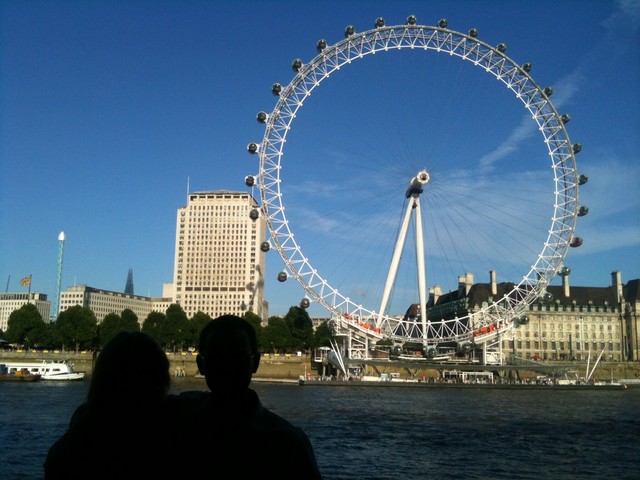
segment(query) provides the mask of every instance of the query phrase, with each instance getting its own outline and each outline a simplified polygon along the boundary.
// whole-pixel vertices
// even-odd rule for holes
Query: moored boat
[[[41,375],[37,374],[33,374],[25,369],[18,370],[10,372],[6,365],[7,364],[0,364],[0,381],[32,382],[37,381],[41,379]]]
[[[79,380],[83,380],[86,372],[76,372],[72,364],[65,361],[44,361],[42,362],[8,362],[4,364],[9,375],[14,374],[19,371],[26,371],[34,375],[39,375],[42,380],[68,381]]]

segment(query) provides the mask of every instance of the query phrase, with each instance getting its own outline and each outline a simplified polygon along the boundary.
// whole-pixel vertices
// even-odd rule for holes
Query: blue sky
[[[342,40],[346,25],[367,31],[381,15],[388,25],[401,24],[413,13],[426,26],[446,17],[452,30],[479,29],[479,38],[492,45],[505,42],[512,60],[533,63],[532,77],[542,86],[554,86],[553,103],[560,112],[572,115],[568,130],[572,143],[582,143],[577,169],[591,180],[580,190],[580,201],[591,209],[575,229],[585,245],[569,251],[564,263],[572,268],[572,285],[607,286],[612,271],[622,271],[623,281],[640,277],[640,203],[639,184],[640,114],[639,1],[332,1],[210,2],[129,1],[6,1],[0,5],[0,281],[4,291],[24,291],[19,278],[33,275],[33,290],[54,296],[59,232],[66,232],[62,289],[77,283],[122,292],[129,267],[133,269],[136,294],[161,296],[162,284],[173,280],[176,210],[185,204],[188,184],[191,191],[226,189],[246,191],[244,176],[258,173],[257,158],[246,153],[246,143],[262,140],[263,130],[254,118],[259,111],[271,112],[276,104],[270,85],[292,81],[291,60],[311,60],[320,37],[332,44]],[[283,159],[283,195],[291,227],[309,260],[336,289],[365,303],[378,301],[395,239],[406,185],[419,169],[428,168],[433,177],[427,220],[427,284],[456,289],[457,276],[470,270],[480,282],[488,281],[488,269],[496,269],[499,281],[520,281],[541,250],[553,209],[553,185],[549,186],[546,148],[522,105],[496,80],[461,60],[432,52],[373,55],[328,79],[309,100],[294,123]],[[293,279],[281,284],[274,279],[284,264],[276,252],[268,253],[266,294],[271,314],[283,314],[304,295]],[[399,313],[415,301],[415,271],[401,266],[393,309]],[[309,313],[323,315],[315,305]]]

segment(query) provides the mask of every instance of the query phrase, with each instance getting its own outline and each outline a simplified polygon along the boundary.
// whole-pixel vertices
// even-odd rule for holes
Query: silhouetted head
[[[159,405],[168,391],[170,385],[169,362],[165,353],[151,336],[140,332],[120,332],[103,348],[98,356],[93,370],[86,404],[91,408],[116,411],[123,410],[133,413]]]
[[[223,315],[209,322],[201,332],[199,342],[199,353],[197,359],[199,370],[205,377],[209,388],[219,399],[228,398],[234,398],[245,394],[250,383],[252,376],[258,369],[260,358],[255,329],[248,321],[233,315]]]

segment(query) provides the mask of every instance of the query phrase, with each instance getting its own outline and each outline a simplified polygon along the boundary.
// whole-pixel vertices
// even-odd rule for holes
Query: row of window
[[[617,331],[617,319],[612,319],[607,325],[603,324],[595,325],[597,324],[577,323],[576,324],[570,323],[541,323],[539,327],[537,322],[530,323],[526,326],[522,327],[526,330],[532,330],[536,331],[541,330],[555,331],[557,326],[558,332],[575,330],[575,332],[586,331],[605,331],[605,326],[607,331]]]
[[[586,313],[593,312],[617,312],[617,308],[614,306],[606,305],[602,306],[594,305],[584,305],[540,304],[534,304],[529,308],[533,311],[561,311],[582,312]]]
[[[605,334],[603,333],[597,334],[593,331],[591,335],[587,332],[578,333],[572,336],[570,332],[564,333],[566,332],[551,332],[543,331],[539,332],[535,331],[533,332],[526,331],[524,334],[524,338],[539,338],[537,337],[556,339],[554,338],[563,339],[567,339],[572,338],[576,340],[581,338],[588,339],[598,339],[605,340]],[[610,340],[613,339],[613,334],[611,333],[606,334],[606,338]]]
[[[227,204],[223,204],[213,205],[208,203],[206,204],[196,204],[190,203],[189,210],[191,212],[205,212],[203,213],[226,211],[237,211],[247,209],[249,205]],[[237,198],[244,198],[242,197],[234,197]]]
[[[545,351],[550,350],[554,351],[558,350],[562,351],[575,350],[599,352],[604,349],[607,352],[621,352],[621,343],[609,341],[607,342],[577,342],[569,344],[569,342],[561,342],[517,341],[516,346],[517,350],[533,350],[538,351],[543,350]],[[514,345],[510,342],[512,347]]]

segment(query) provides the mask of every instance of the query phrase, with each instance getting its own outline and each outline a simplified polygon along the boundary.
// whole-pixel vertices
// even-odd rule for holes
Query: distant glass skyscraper
[[[125,294],[129,294],[134,295],[134,294],[133,273],[131,267],[128,272],[126,283],[124,291]]]
[[[266,236],[266,220],[259,214],[259,205],[249,193],[221,190],[192,193],[188,194],[188,204],[178,209],[177,220],[173,290],[173,298],[191,318],[199,310],[213,317],[223,314],[241,315],[248,309],[267,321],[268,309],[264,296],[265,254],[260,247]]]

